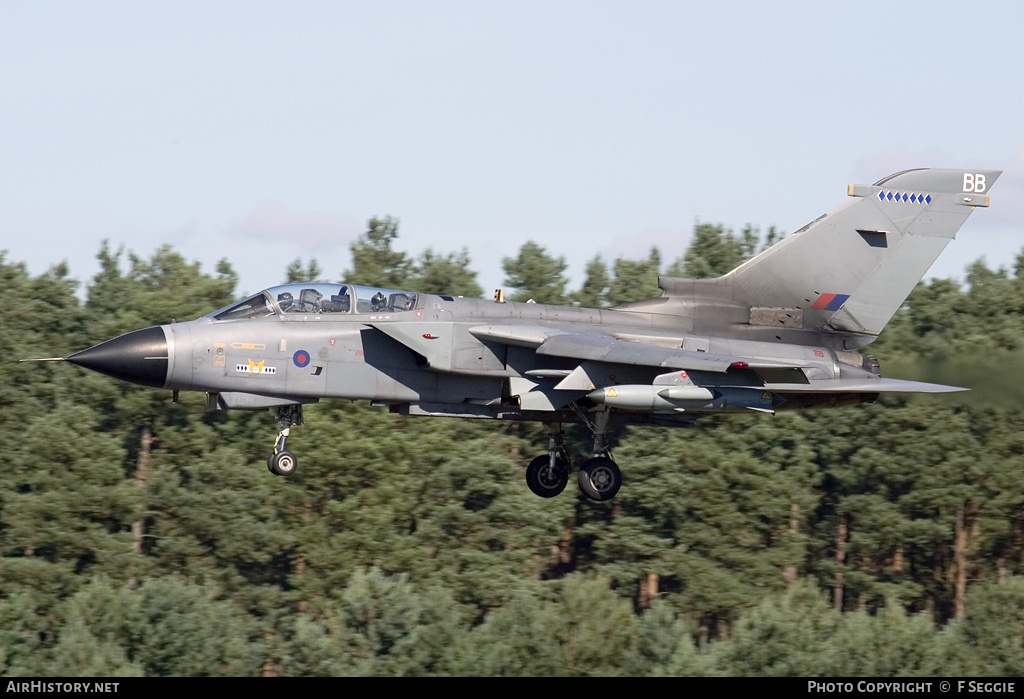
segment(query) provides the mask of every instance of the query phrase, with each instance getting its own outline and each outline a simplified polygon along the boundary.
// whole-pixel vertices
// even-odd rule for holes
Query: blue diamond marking
[[[886,198],[890,201],[892,201],[893,196],[892,192],[888,192],[886,196]]]
[[[908,200],[908,195],[905,193],[903,193],[902,198],[903,202],[907,202]]]
[[[879,199],[884,201],[885,197],[885,193],[882,191],[880,191],[878,195]]]
[[[930,195],[927,195],[926,200],[927,203],[930,204],[932,200]]]

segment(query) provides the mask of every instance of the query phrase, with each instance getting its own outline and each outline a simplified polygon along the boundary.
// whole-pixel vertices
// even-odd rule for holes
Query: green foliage
[[[645,674],[653,676],[711,676],[717,674],[714,662],[709,654],[700,650],[694,640],[692,630],[671,605],[662,600],[656,600],[637,620],[638,639],[628,666],[630,674],[638,675]]]
[[[461,652],[460,673],[489,676],[612,676],[625,674],[624,660],[633,655],[637,640],[636,621],[628,603],[608,588],[607,581],[571,574],[558,583],[529,595],[521,593],[490,615],[469,634],[468,644]]]
[[[312,282],[320,280],[322,271],[318,263],[315,259],[311,259],[304,268],[300,258],[298,258],[289,264],[286,270],[286,274],[285,283],[295,283]]]
[[[990,582],[977,586],[967,595],[967,617],[956,629],[962,642],[969,650],[969,665],[966,669],[972,674],[989,676],[1020,677],[1024,671],[1024,577],[1014,577],[1000,584]]]
[[[530,240],[522,246],[516,258],[507,257],[503,259],[503,268],[506,274],[505,284],[514,289],[515,293],[510,296],[508,300],[517,301],[532,300],[537,303],[558,304],[567,304],[569,300],[566,288],[568,282],[564,275],[567,265],[563,257],[555,258],[549,255],[543,247]]]
[[[607,266],[599,256],[597,256],[587,263],[585,280],[581,288],[573,294],[573,300],[577,305],[588,308],[600,308],[607,305],[607,295],[611,280],[609,276]]]
[[[83,313],[75,293],[78,283],[66,278],[67,266],[62,264],[35,278],[29,276],[23,264],[6,262],[4,253],[0,251],[0,292],[6,303],[0,304],[0,354],[5,360],[0,365],[0,419],[6,423],[16,422],[32,411],[49,407],[60,394],[60,367],[52,363],[34,364],[31,372],[25,371],[25,365],[16,363],[20,359],[66,356],[74,348],[83,345]]]
[[[398,237],[398,221],[390,216],[383,219],[373,218],[368,222],[368,232],[350,246],[354,267],[345,273],[343,282],[396,289],[402,288],[427,293],[472,297],[480,297],[484,293],[476,281],[476,273],[470,269],[468,252],[464,249],[458,253],[440,254],[431,249],[426,249],[415,262],[405,253],[394,249],[394,244]],[[289,279],[293,272],[289,267]]]
[[[398,236],[398,220],[389,216],[382,219],[371,218],[368,224],[368,230],[364,236],[350,246],[353,263],[353,267],[344,274],[344,281],[356,284],[397,289],[404,288],[409,277],[411,262],[405,253],[394,249],[393,244]]]
[[[484,294],[476,279],[477,274],[469,268],[469,253],[464,249],[458,253],[443,255],[436,253],[430,248],[422,253],[417,262],[408,286],[410,289],[420,292],[477,298]]]
[[[225,260],[218,264],[216,278],[201,273],[199,263],[188,263],[168,246],[161,246],[148,261],[129,253],[130,267],[126,275],[120,269],[121,250],[113,255],[105,243],[99,254],[101,269],[89,287],[86,308],[89,316],[90,340],[97,342],[145,326],[198,317],[233,301],[237,276]]]
[[[801,584],[790,593],[768,597],[740,620],[727,640],[713,645],[712,656],[715,664],[733,675],[815,676],[829,675],[828,668],[834,667],[841,649],[831,641],[841,626],[841,616],[831,611],[819,591],[811,585]]]
[[[829,674],[838,677],[862,676],[883,677],[931,677],[950,674],[947,653],[931,618],[925,613],[908,615],[896,599],[890,599],[873,615],[865,611],[857,611],[841,615],[841,625],[832,640],[832,645],[842,650],[834,655],[834,664],[829,667]]]
[[[676,262],[668,271],[668,275],[697,279],[721,276],[756,254],[761,246],[759,229],[748,224],[738,236],[720,224],[695,223],[693,237],[687,250],[682,259]],[[772,226],[766,235],[762,248],[767,248],[783,236]]]
[[[617,259],[614,266],[614,279],[611,283],[607,298],[611,304],[617,305],[659,296],[662,295],[658,286],[658,280],[661,258],[657,248],[652,248],[647,259],[635,261],[621,258]]]
[[[742,617],[729,638],[712,643],[709,650],[697,658],[712,667],[709,674],[821,677],[931,677],[951,674],[951,662],[971,652],[963,639],[948,638],[937,631],[932,621],[922,614],[907,614],[898,603],[888,602],[873,615],[864,611],[841,613],[831,608],[818,589],[804,581],[786,593],[769,596],[754,609]],[[976,665],[961,665],[957,668],[964,674],[980,674]]]

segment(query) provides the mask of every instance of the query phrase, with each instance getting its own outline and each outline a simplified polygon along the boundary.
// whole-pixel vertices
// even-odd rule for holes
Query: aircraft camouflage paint
[[[882,392],[946,392],[962,388],[881,378],[878,361],[856,351],[874,340],[976,206],[989,206],[987,192],[1001,172],[921,169],[897,173],[871,185],[849,185],[849,200],[720,278],[701,280],[660,277],[663,296],[603,310],[503,301],[500,290],[493,301],[328,283],[300,283],[273,287],[199,319],[135,331],[66,357],[66,361],[128,381],[161,389],[207,391],[209,407],[220,409],[276,409],[282,428],[267,463],[273,474],[288,475],[296,471],[296,457],[284,447],[292,425],[302,425],[302,405],[326,398],[368,400],[402,415],[431,415],[541,421],[550,427],[549,450],[529,463],[525,476],[531,491],[546,498],[562,492],[570,476],[570,457],[563,443],[562,423],[582,423],[593,433],[593,455],[578,467],[578,487],[592,500],[608,500],[618,491],[622,478],[605,442],[609,427],[622,424],[687,425],[708,414],[842,406],[871,402]]]

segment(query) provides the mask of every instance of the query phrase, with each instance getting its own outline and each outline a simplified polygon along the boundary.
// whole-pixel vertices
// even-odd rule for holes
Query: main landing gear
[[[273,451],[269,456],[267,462],[269,471],[275,475],[286,476],[292,475],[297,470],[297,460],[294,454],[285,448],[287,438],[290,434],[291,425],[299,426],[303,425],[302,406],[300,404],[282,406],[277,409],[276,416],[283,427],[275,441]]]
[[[548,454],[539,456],[531,461],[526,470],[527,485],[534,494],[547,498],[554,497],[562,492],[567,484],[570,472],[570,461],[568,453],[564,445],[564,434],[559,423],[549,423],[549,445]]]
[[[609,500],[616,494],[621,486],[622,478],[620,470],[611,458],[606,439],[609,411],[600,411],[596,416],[594,423],[587,423],[594,435],[593,458],[588,459],[580,466],[577,477],[578,487],[587,498],[597,501]],[[527,485],[534,494],[548,498],[559,495],[567,485],[570,473],[570,459],[564,444],[564,434],[560,423],[549,423],[549,448],[547,454],[536,457],[527,467],[526,476]]]

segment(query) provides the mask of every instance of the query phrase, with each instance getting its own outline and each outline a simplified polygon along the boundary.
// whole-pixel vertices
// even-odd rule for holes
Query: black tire
[[[606,501],[615,496],[621,486],[622,478],[621,473],[614,461],[606,457],[595,457],[585,462],[580,468],[578,475],[578,484],[581,491],[587,498],[597,501]]]
[[[294,454],[288,451],[282,451],[271,455],[268,466],[273,474],[281,476],[290,476],[295,473],[297,466],[297,460]]]
[[[541,497],[548,498],[555,497],[564,490],[568,482],[570,469],[568,464],[565,460],[556,457],[554,473],[549,473],[548,468],[551,459],[547,453],[532,460],[526,469],[526,481],[529,488],[533,493]]]

